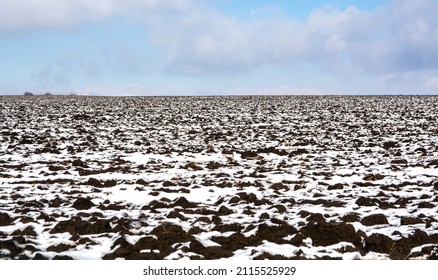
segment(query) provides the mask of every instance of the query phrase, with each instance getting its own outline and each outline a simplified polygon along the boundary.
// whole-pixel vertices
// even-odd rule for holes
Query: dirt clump
[[[254,258],[254,260],[306,260],[307,258],[303,256],[300,255],[302,254],[298,254],[295,256],[291,257],[287,257],[283,255],[272,254],[265,252],[261,254]]]
[[[331,185],[327,187],[327,190],[339,190],[344,188],[344,185],[340,183],[336,183],[338,184]]]
[[[14,221],[13,220],[7,213],[0,213],[0,226],[7,226],[12,225],[10,224]]]
[[[117,258],[134,259],[143,259],[156,260],[164,258],[175,251],[173,245],[177,243],[182,243],[192,241],[193,237],[188,234],[181,226],[169,223],[164,223],[154,228],[149,234],[149,236],[142,237],[134,244],[129,243],[124,237],[121,237],[115,241],[112,248],[114,251],[104,256],[103,259],[113,259]]]
[[[110,180],[102,181],[95,178],[89,178],[85,183],[85,185],[90,185],[97,188],[108,188],[113,187],[117,185],[117,181],[115,180]],[[87,174],[90,175],[92,174]]]
[[[230,209],[225,206],[221,206],[218,210],[216,215],[223,216],[229,215],[234,213],[234,211]]]
[[[184,209],[189,208],[193,208],[197,207],[197,204],[189,201],[184,197],[179,197],[172,202],[171,206],[174,207],[179,206],[183,208]]]
[[[388,221],[385,215],[383,214],[372,214],[361,219],[360,221],[363,225],[368,226],[372,226],[382,224],[388,224]]]
[[[272,184],[270,188],[278,191],[279,190],[288,190],[289,188],[288,186],[280,182],[278,183],[274,183],[273,186]]]
[[[33,236],[33,237],[37,236],[37,234],[32,226],[29,226],[22,230],[15,230],[15,231],[11,233],[11,235],[22,236]]]
[[[349,242],[353,244],[357,247],[361,246],[361,238],[356,232],[353,226],[349,224],[341,223],[336,223],[318,222],[305,225],[300,231],[303,235],[312,239],[312,246],[327,246],[339,243],[340,242]]]
[[[4,256],[2,257],[14,258],[14,257],[19,255],[23,250],[18,244],[20,244],[11,239],[7,239],[9,240],[4,240],[0,241],[0,248],[7,250],[9,252],[4,252],[0,251],[0,257]]]
[[[418,229],[413,233],[413,234],[407,237],[403,237],[395,242],[394,246],[389,253],[389,258],[397,260],[403,260],[408,258],[410,254],[411,249],[422,244],[427,244],[429,243],[434,244],[438,244],[438,233],[430,236],[426,233]]]
[[[401,223],[401,225],[406,225],[419,224],[423,223],[423,220],[421,218],[413,217],[401,217],[400,221]]]
[[[63,243],[57,245],[53,245],[47,248],[47,251],[53,251],[58,253],[67,251],[75,247],[75,246]]]
[[[103,260],[113,260],[119,258],[123,258],[127,260],[155,260],[159,259],[158,254],[152,250],[148,253],[141,253],[142,248],[143,242],[137,242],[137,244],[132,244],[128,242],[124,236],[122,236],[116,240],[111,248],[112,252],[103,256]],[[151,237],[146,237],[141,239],[146,239],[144,238],[152,239],[151,241],[156,240]],[[151,243],[153,242],[148,242]]]
[[[234,254],[233,253],[232,251],[225,250],[220,246],[213,246],[205,247],[203,244],[196,240],[195,240],[190,243],[190,244],[189,248],[187,249],[191,251],[189,252],[193,252],[202,256],[203,257],[195,257],[192,259],[205,259],[210,260],[224,258],[230,257]]]
[[[354,212],[349,212],[351,213],[346,213],[342,218],[342,219],[344,222],[349,223],[356,222],[360,220],[360,216],[359,214]]]
[[[67,232],[73,235],[79,234],[80,235],[96,234],[100,234],[108,232],[112,232],[112,228],[108,220],[102,219],[97,219],[94,223],[84,220],[80,217],[72,217],[71,219],[58,222],[50,232],[51,233],[60,233]]]
[[[170,223],[164,223],[154,228],[149,234],[151,235],[155,235],[158,240],[158,244],[160,244],[160,249],[168,248],[175,243],[191,241],[194,238],[188,234],[181,226]]]
[[[213,230],[221,232],[227,232],[232,231],[237,232],[241,232],[241,231],[243,228],[244,227],[240,224],[236,223],[232,223],[230,224],[219,224],[215,226],[212,230]]]
[[[91,208],[96,205],[90,200],[90,198],[79,197],[79,198],[75,200],[72,206],[74,208],[78,210],[87,210]]]
[[[242,151],[244,152],[240,152],[241,158],[244,159],[254,159],[258,157],[259,156],[257,152],[251,151]]]
[[[171,211],[166,217],[171,219],[174,218],[178,219],[182,221],[186,221],[189,219],[185,217],[185,216],[180,213],[176,211]]]
[[[56,255],[56,256],[51,259],[53,260],[73,260],[73,258],[72,257],[65,255],[60,254]]]
[[[420,202],[418,205],[418,208],[434,208],[435,206],[434,204],[429,202],[423,201],[424,202]]]
[[[290,225],[286,223],[282,225],[272,225],[272,226],[266,223],[261,223],[263,224],[258,225],[256,234],[254,235],[256,236],[258,240],[265,240],[279,244],[285,244],[288,242],[283,238],[285,237],[297,233],[297,229]]]
[[[211,238],[212,241],[220,244],[223,250],[233,252],[237,250],[245,248],[247,246],[256,246],[262,243],[258,236],[251,236],[247,237],[244,235],[240,233],[235,233],[227,237],[221,236],[215,236]]]
[[[395,244],[395,241],[386,235],[375,233],[372,234],[364,239],[364,248],[367,252],[371,251],[379,253],[389,253]]]

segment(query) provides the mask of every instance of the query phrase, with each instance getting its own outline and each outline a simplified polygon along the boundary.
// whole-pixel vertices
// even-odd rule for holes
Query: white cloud
[[[154,40],[166,42],[158,46],[163,48],[166,55],[166,69],[190,74],[198,73],[242,71],[265,64],[295,64],[304,62],[317,66],[321,71],[335,74],[346,79],[366,73],[376,75],[389,75],[410,79],[414,77],[424,79],[423,74],[429,70],[438,71],[438,18],[436,12],[438,8],[437,2],[432,0],[408,1],[389,1],[386,5],[372,11],[362,11],[352,6],[344,10],[340,10],[333,6],[325,6],[313,11],[304,22],[282,16],[241,20],[204,8],[194,11],[189,11],[168,22],[164,31],[161,26],[154,26]],[[386,79],[386,85],[391,85],[391,81],[401,82],[399,79]]]
[[[425,81],[425,86],[428,88],[434,89],[438,91],[438,76],[434,76],[432,77],[428,77]]]
[[[98,1],[76,0],[63,1],[55,0],[22,0],[18,1],[3,1],[0,11],[0,30],[13,30],[49,27],[69,27],[114,16],[119,16],[143,26],[148,35],[149,42],[157,51],[156,61],[165,73],[193,75],[225,73],[234,74],[266,65],[291,65],[305,63],[320,71],[348,80],[360,75],[372,75],[378,83],[387,86],[421,81],[428,88],[438,88],[435,78],[438,74],[438,3],[434,0],[390,0],[380,7],[371,11],[363,11],[353,6],[342,10],[330,4],[314,10],[305,20],[290,18],[279,6],[269,5],[253,10],[253,16],[245,19],[234,17],[208,6],[208,1],[196,0],[102,0]],[[122,67],[136,71],[145,71],[136,62],[136,54],[126,53],[120,57],[131,61]],[[57,80],[62,81],[64,70],[55,65],[51,65],[39,72],[39,76],[44,78],[45,72],[60,75]]]
[[[61,1],[57,0],[23,0],[5,2],[0,10],[0,30],[45,27],[67,27],[115,16],[121,16],[145,25],[149,35],[150,43],[159,48],[163,67],[167,72],[191,74],[240,71],[266,64],[288,64],[306,61],[320,67],[322,71],[353,73],[370,72],[380,74],[408,71],[415,69],[438,68],[438,17],[436,13],[438,6],[435,0],[393,0],[372,11],[362,11],[352,5],[343,11],[331,4],[316,9],[304,20],[289,19],[280,6],[270,4],[253,10],[253,17],[242,19],[230,16],[207,6],[208,1],[194,0],[102,0],[98,1],[78,0]]]
[[[84,23],[101,20],[113,16],[122,16],[130,19],[133,15],[140,14],[145,10],[152,10],[156,9],[165,10],[180,9],[187,5],[184,0],[100,0],[96,1],[82,0],[30,0],[10,1],[6,0],[1,2],[0,17],[0,31],[3,30],[11,31],[25,29],[32,29],[44,27],[51,27],[55,28],[66,27],[73,27]]]
[[[33,78],[44,88],[53,88],[69,86],[79,77],[85,77],[90,78],[99,76],[101,71],[103,68],[102,59],[80,57],[76,56],[65,56],[57,59],[48,64],[35,73],[32,74]]]
[[[299,54],[303,52],[305,45],[302,34],[297,23],[292,20],[284,19],[257,19],[245,21],[223,14],[204,6],[200,6],[196,9],[184,10],[170,18],[161,18],[151,21],[151,42],[163,50],[164,62],[164,67],[166,71],[179,73],[194,74],[214,72],[235,72],[255,67],[264,64],[288,63]]]
[[[328,52],[341,51],[346,49],[346,43],[342,35],[337,34],[329,37],[326,43],[325,48]]]
[[[115,9],[115,1],[111,0],[92,1],[80,0],[61,1],[55,0],[23,0],[19,1],[2,1],[2,6],[0,10],[0,29],[7,30],[13,30],[25,28],[48,27],[72,26],[89,21],[98,20],[112,14]]]

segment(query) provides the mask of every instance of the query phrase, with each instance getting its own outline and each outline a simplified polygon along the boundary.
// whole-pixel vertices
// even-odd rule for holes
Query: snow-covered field
[[[437,259],[438,252],[438,97],[346,97],[301,96],[283,97],[0,97],[0,259],[220,259]]]

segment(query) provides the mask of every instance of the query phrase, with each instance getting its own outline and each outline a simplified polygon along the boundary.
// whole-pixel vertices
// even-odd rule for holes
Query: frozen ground
[[[0,97],[0,259],[33,259],[266,259],[437,259],[438,251],[438,97],[334,97]]]

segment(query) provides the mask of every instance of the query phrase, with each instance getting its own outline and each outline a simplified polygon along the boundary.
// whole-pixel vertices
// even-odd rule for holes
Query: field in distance
[[[438,96],[246,96],[212,97],[100,97],[66,96],[2,96],[0,103],[0,259],[7,259],[360,259],[438,259]]]

